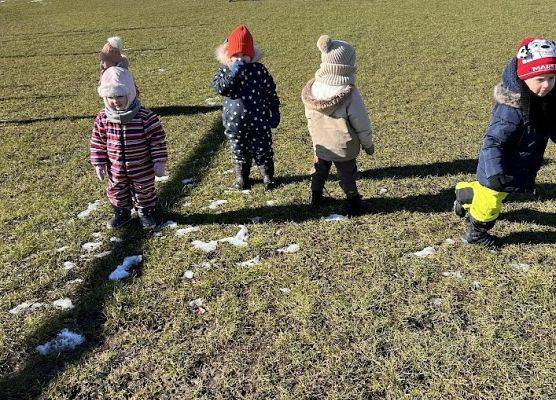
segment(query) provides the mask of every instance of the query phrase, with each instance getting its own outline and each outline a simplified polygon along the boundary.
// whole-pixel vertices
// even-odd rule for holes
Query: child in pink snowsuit
[[[119,228],[131,220],[131,210],[133,206],[137,209],[142,226],[147,230],[155,227],[154,211],[157,201],[155,186],[155,176],[164,176],[167,153],[164,131],[157,115],[150,110],[143,107],[137,97],[133,78],[129,70],[119,67],[110,67],[102,75],[98,91],[105,104],[105,108],[98,113],[95,119],[90,142],[90,160],[96,171],[97,176],[101,180],[108,175],[107,196],[114,209],[114,215],[107,225],[112,228]]]

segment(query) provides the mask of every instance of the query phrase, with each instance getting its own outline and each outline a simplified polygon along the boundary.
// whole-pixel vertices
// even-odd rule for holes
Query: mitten
[[[235,75],[244,67],[245,63],[241,60],[237,60],[231,65],[230,70],[234,76]]]
[[[98,178],[98,179],[102,181],[105,178],[106,174],[106,165],[98,165],[96,166],[95,167],[95,171]]]
[[[507,186],[513,181],[513,177],[508,175],[502,174],[497,174],[499,175],[495,175],[488,178],[488,187],[493,190],[499,192],[504,192]]]
[[[159,177],[164,176],[165,172],[165,162],[155,162],[153,167],[154,169],[155,176]]]
[[[369,147],[365,148],[362,149],[369,155],[373,155],[375,151],[374,144],[371,144]]]
[[[271,128],[277,128],[280,122],[280,113],[277,109],[275,112],[274,110],[271,114],[270,122]]]

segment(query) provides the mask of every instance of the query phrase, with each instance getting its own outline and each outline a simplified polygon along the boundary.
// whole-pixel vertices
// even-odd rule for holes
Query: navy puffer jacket
[[[497,190],[488,179],[497,176],[505,176],[503,192],[528,192],[534,190],[536,176],[543,162],[543,157],[549,138],[556,142],[556,124],[552,124],[547,128],[539,129],[531,124],[522,106],[522,84],[517,75],[517,65],[515,57],[506,65],[502,78],[502,82],[495,87],[494,92],[495,104],[479,157],[477,172],[477,178],[481,185]],[[553,89],[546,97],[548,101],[556,98],[556,89]]]

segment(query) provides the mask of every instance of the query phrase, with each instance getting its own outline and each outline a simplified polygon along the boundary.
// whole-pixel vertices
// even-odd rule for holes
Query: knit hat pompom
[[[329,52],[331,43],[331,38],[327,35],[324,35],[320,36],[317,42],[317,47],[321,52],[325,53]]]
[[[121,51],[123,47],[122,39],[118,36],[114,36],[107,39],[107,43],[111,45],[112,47],[116,48]]]
[[[517,75],[522,80],[526,80],[539,75],[552,74],[556,74],[556,42],[540,37],[537,38],[527,37],[521,41],[517,54]]]

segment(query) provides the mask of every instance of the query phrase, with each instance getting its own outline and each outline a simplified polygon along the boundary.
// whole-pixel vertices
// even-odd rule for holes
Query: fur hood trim
[[[510,90],[505,87],[500,83],[495,86],[493,94],[496,102],[515,108],[521,108],[521,94]]]
[[[215,51],[215,56],[217,60],[220,64],[230,66],[230,60],[226,53],[227,45],[227,41],[218,46]],[[250,63],[260,62],[263,57],[263,52],[256,46],[254,46],[254,52],[255,54],[253,58]]]
[[[307,83],[303,89],[301,95],[302,100],[305,106],[309,109],[314,110],[325,113],[336,108],[340,104],[350,95],[353,89],[354,85],[349,85],[335,96],[328,99],[317,99],[313,96],[312,89],[313,84],[316,80],[314,78],[307,82]]]

